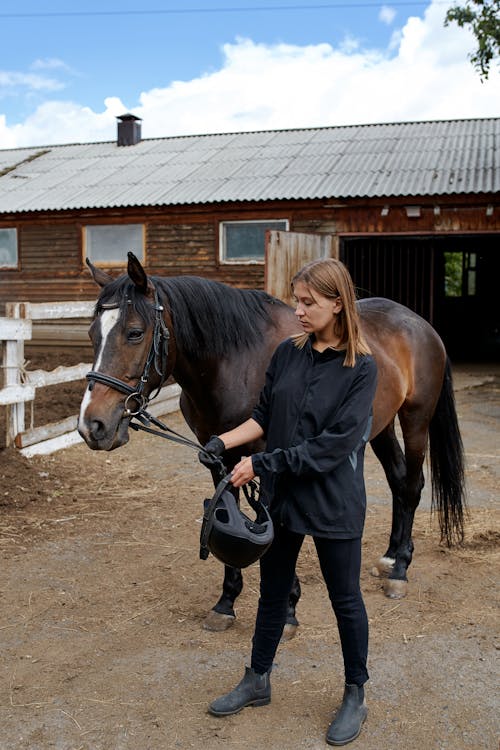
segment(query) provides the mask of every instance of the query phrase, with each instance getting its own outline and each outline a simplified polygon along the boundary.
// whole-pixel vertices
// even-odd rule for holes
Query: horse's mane
[[[160,300],[170,312],[177,345],[185,354],[198,357],[206,355],[223,356],[240,347],[250,348],[261,344],[264,329],[273,324],[272,307],[284,304],[261,290],[246,290],[235,288],[220,282],[193,276],[150,277],[158,292]],[[130,301],[136,311],[148,324],[153,318],[153,307],[135,287],[126,274],[114,280],[104,287],[96,305],[96,315],[110,303],[119,304],[123,311]]]
[[[219,282],[191,276],[152,279],[160,292],[165,294],[178,346],[187,354],[209,353],[218,356],[225,355],[237,348],[244,347],[249,348],[261,344],[264,329],[274,323],[271,314],[272,305],[281,303],[264,292],[257,290],[241,290]]]

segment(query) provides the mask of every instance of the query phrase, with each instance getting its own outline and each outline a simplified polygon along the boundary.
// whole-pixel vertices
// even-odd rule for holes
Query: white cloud
[[[120,99],[114,98],[105,99],[105,110],[101,113],[96,113],[89,108],[76,103],[65,101],[50,101],[41,105],[24,122],[8,127],[4,115],[0,116],[0,143],[2,148],[13,148],[21,146],[45,145],[65,143],[72,143],[110,140],[113,136],[117,116],[126,110]]]
[[[32,73],[25,73],[13,71],[0,71],[0,97],[13,91],[21,89],[26,89],[37,92],[46,91],[55,91],[64,88],[64,84],[57,80],[46,76]]]
[[[397,52],[401,43],[402,38],[403,34],[403,29],[395,29],[392,33],[388,47],[388,53],[397,53]]]
[[[396,12],[394,8],[384,5],[380,8],[379,16],[379,20],[388,25],[390,25],[393,23],[396,16]]]
[[[340,51],[346,54],[350,54],[354,52],[359,50],[360,46],[359,40],[352,36],[348,35],[344,37],[339,46]]]
[[[238,39],[223,46],[224,63],[220,68],[188,81],[174,81],[163,87],[143,91],[130,111],[143,119],[143,137],[162,137],[168,135],[381,122],[499,116],[500,77],[495,66],[490,73],[490,80],[482,84],[467,58],[475,46],[475,40],[467,30],[443,26],[443,5],[432,2],[422,17],[410,17],[402,28],[394,30],[388,50],[364,50],[355,44],[336,48],[327,43],[314,45],[259,44],[247,39]],[[95,112],[79,103],[46,101],[23,122],[10,125],[0,118],[0,147],[115,139],[115,117],[128,109],[118,98],[109,96],[102,112]]]
[[[31,65],[31,69],[36,70],[60,70],[64,71],[71,72],[71,70],[67,64],[63,61],[57,58],[39,58],[34,61]]]

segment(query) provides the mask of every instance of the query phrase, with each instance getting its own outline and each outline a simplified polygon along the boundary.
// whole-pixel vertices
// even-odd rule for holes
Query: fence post
[[[21,385],[21,372],[24,365],[24,339],[6,340],[4,347],[3,359],[4,379],[4,386],[16,386]],[[15,437],[19,433],[24,432],[25,428],[25,401],[7,405],[6,410],[6,446],[8,447],[14,444]],[[7,317],[17,319],[23,317],[24,308],[18,303],[7,303],[6,310]]]

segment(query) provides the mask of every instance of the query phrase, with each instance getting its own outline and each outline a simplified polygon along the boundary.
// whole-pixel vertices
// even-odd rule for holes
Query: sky
[[[444,16],[454,0],[414,2],[267,0],[125,0],[87,0],[84,4],[59,0],[2,0],[0,7],[0,148],[7,148],[115,140],[116,117],[129,111],[142,119],[142,138],[197,134],[342,125],[500,116],[500,69],[496,61],[484,83],[468,60],[477,45],[471,32],[454,24],[444,27]]]

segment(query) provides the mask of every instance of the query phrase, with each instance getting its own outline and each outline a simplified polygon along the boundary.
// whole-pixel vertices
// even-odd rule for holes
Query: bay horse
[[[111,451],[127,443],[132,413],[147,405],[150,396],[172,375],[181,388],[180,407],[185,420],[202,445],[213,435],[227,431],[248,418],[261,390],[268,362],[277,344],[300,329],[293,309],[262,291],[237,289],[222,283],[192,276],[149,277],[137,258],[129,252],[127,273],[115,279],[86,260],[95,281],[101,287],[89,333],[96,354],[92,371],[87,376],[89,383],[82,400],[78,425],[79,432],[91,449]],[[362,330],[378,365],[378,384],[374,401],[371,445],[384,470],[392,495],[392,526],[387,550],[377,563],[387,597],[400,598],[406,595],[407,571],[413,555],[412,525],[424,484],[423,463],[428,449],[430,459],[433,509],[437,510],[442,540],[449,545],[463,540],[465,504],[463,448],[456,414],[450,365],[443,343],[431,325],[409,309],[388,299],[371,298],[358,301]],[[226,566],[221,595],[203,625],[210,630],[223,630],[235,621],[234,604],[243,587],[241,571]],[[285,638],[292,636],[297,624],[295,609],[301,590],[297,578],[291,593]],[[261,443],[225,452],[224,461],[230,470],[242,455],[264,449]],[[396,416],[402,429],[403,448],[399,443],[395,429]]]

